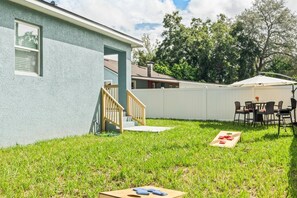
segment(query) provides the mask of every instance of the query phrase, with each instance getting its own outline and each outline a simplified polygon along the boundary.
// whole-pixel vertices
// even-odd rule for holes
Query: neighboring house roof
[[[180,87],[185,88],[206,87],[204,86],[215,87],[221,87],[226,86],[228,85],[210,83],[206,83],[191,81],[181,80],[177,80],[174,78],[170,76],[158,73],[154,71],[152,71],[151,75],[153,76],[149,77],[148,78],[147,71],[147,67],[140,66],[132,64],[131,66],[132,74],[132,79],[147,80],[159,82],[176,83],[178,83]],[[104,59],[104,67],[108,69],[116,74],[118,74],[118,62],[115,60],[108,59]]]
[[[132,64],[131,67],[132,73],[132,77],[133,79],[148,80],[160,81],[169,82],[173,82],[178,83],[178,81],[174,78],[170,76],[158,73],[152,70],[151,77],[148,77],[147,72],[147,67],[140,66]],[[112,71],[116,73],[118,73],[118,62],[114,60],[109,59],[105,59],[104,62],[105,67]]]
[[[99,33],[115,39],[131,45],[133,47],[142,47],[142,41],[130,36],[115,30],[111,28],[91,20],[74,13],[42,0],[8,0],[10,1],[24,6],[38,11],[43,13],[60,19],[71,23],[82,27]]]

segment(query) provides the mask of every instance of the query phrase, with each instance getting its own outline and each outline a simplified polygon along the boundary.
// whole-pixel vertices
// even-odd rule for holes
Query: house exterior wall
[[[0,118],[0,147],[11,146],[17,144],[25,144],[32,143],[37,141],[68,136],[85,134],[89,132],[93,121],[94,115],[100,107],[100,89],[103,85],[104,81],[104,46],[109,46],[129,54],[131,53],[131,47],[128,45],[107,37],[63,21],[23,7],[6,0],[0,2],[0,11],[1,15],[0,26]],[[42,34],[42,76],[38,77],[19,75],[15,75],[15,55],[14,40],[15,34],[14,25],[15,19],[21,20],[27,22],[40,26]],[[126,67],[130,68],[130,59],[127,58]]]
[[[153,83],[155,83],[155,88],[163,88],[161,87],[168,88],[178,88],[178,84],[176,83],[171,83],[155,81],[142,80],[136,79],[136,89],[152,89],[153,87]]]
[[[118,84],[118,75],[114,72],[106,68],[104,68],[104,78],[105,82],[107,80],[112,80],[112,84]]]
[[[136,89],[147,89],[148,87],[148,81],[146,80],[140,80],[136,79]]]

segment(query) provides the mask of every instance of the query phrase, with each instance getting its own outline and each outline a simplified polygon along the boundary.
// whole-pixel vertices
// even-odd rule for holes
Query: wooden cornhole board
[[[215,146],[222,147],[231,148],[235,147],[235,146],[240,139],[241,137],[241,132],[224,131],[221,131],[214,139],[210,144],[211,146]],[[221,144],[219,143],[222,139],[219,139],[220,136],[225,136],[229,134],[229,132],[234,139],[232,140],[229,140],[223,139],[226,140],[226,143],[225,144]]]
[[[121,190],[106,192],[102,192],[99,194],[99,198],[181,198],[187,193],[179,191],[178,191],[162,188],[151,186],[150,186],[139,187],[141,188],[150,189],[154,189],[159,190],[163,192],[165,192],[169,195],[163,196],[155,195],[151,193],[148,195],[137,195],[136,192],[137,191],[133,191],[133,188]]]

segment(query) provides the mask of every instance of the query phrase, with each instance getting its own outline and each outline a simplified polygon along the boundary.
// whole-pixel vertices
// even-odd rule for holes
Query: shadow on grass
[[[264,126],[257,125],[255,126],[250,125],[252,124],[247,124],[245,125],[242,123],[226,122],[228,121],[222,122],[224,121],[215,121],[211,122],[207,121],[208,122],[202,122],[198,125],[202,128],[211,128],[219,130],[231,131],[235,131],[248,132],[252,130],[262,130],[267,128]]]
[[[289,185],[289,191],[291,196],[293,197],[297,197],[297,138],[293,138],[292,145],[291,143],[290,150],[291,160],[290,169],[288,173]]]

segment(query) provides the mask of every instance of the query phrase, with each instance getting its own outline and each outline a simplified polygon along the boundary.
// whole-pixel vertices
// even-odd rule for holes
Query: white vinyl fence
[[[273,86],[269,87],[248,87],[244,88],[224,87],[197,88],[177,89],[134,89],[133,92],[146,106],[147,118],[167,118],[182,119],[205,120],[214,120],[229,121],[233,120],[235,107],[234,102],[239,100],[243,106],[245,101],[255,100],[255,96],[259,96],[260,100],[265,101],[275,101],[277,106],[278,101],[283,100],[284,102],[283,108],[290,105],[290,98],[292,97],[291,86]]]

